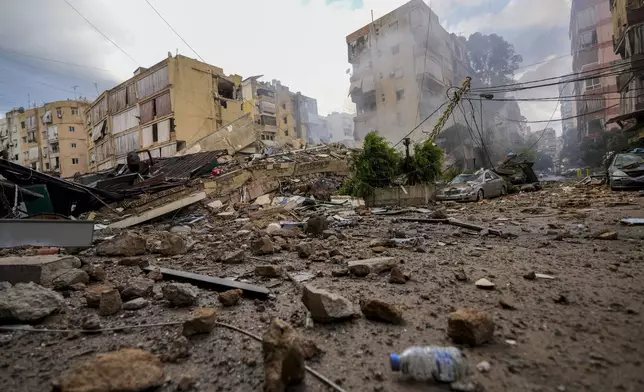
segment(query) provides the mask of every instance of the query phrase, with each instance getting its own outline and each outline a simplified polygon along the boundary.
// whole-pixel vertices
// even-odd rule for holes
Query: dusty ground
[[[575,189],[565,193],[559,183],[540,192],[510,196],[480,204],[447,205],[447,215],[469,222],[500,229],[516,235],[506,238],[479,235],[453,226],[397,222],[400,217],[420,217],[424,214],[358,217],[355,228],[333,228],[348,236],[345,240],[317,240],[321,249],[340,249],[348,261],[373,256],[368,243],[375,238],[389,238],[388,229],[400,229],[408,237],[424,237],[423,254],[413,247],[388,248],[386,255],[395,256],[412,279],[402,286],[388,283],[388,274],[359,277],[332,277],[330,272],[343,266],[326,261],[316,262],[300,259],[294,251],[284,251],[268,256],[251,256],[241,265],[223,265],[210,260],[215,253],[244,246],[252,234],[236,233],[248,224],[210,218],[212,229],[201,225],[190,237],[198,242],[187,255],[155,261],[159,265],[225,277],[235,277],[271,287],[272,298],[265,301],[245,299],[238,306],[220,309],[219,320],[261,335],[274,316],[291,322],[303,336],[313,339],[325,354],[309,365],[350,391],[442,391],[450,387],[406,382],[389,370],[388,355],[412,345],[451,345],[446,333],[448,313],[460,307],[484,309],[492,315],[496,324],[495,341],[479,347],[462,347],[471,366],[471,377],[489,391],[644,391],[644,247],[644,226],[625,227],[617,222],[622,217],[644,217],[644,199],[633,193],[612,193],[604,189]],[[47,391],[63,371],[100,353],[126,347],[140,347],[159,353],[164,351],[181,331],[178,326],[89,335],[77,333],[0,333],[0,383],[2,391]],[[198,381],[198,391],[261,391],[263,377],[261,344],[236,332],[218,328],[211,334],[190,339],[190,357],[165,364],[168,380],[162,391],[174,391],[182,375],[189,375]],[[356,303],[363,297],[378,298],[401,306],[406,324],[397,326],[360,319],[305,329],[306,311],[297,285],[285,278],[266,279],[253,277],[254,265],[272,263],[287,267],[291,272],[310,271],[319,275],[307,283],[343,295]],[[149,324],[182,320],[190,309],[172,309],[157,298],[146,308],[101,318],[103,327]],[[66,312],[49,318],[43,325],[50,328],[79,328],[84,316],[96,310],[86,308],[82,292],[71,292]],[[138,268],[115,265],[116,259],[95,257],[90,250],[84,257],[106,263],[107,280],[121,286],[129,277],[141,274]],[[200,305],[219,307],[216,293],[201,289]],[[496,284],[496,291],[477,290],[473,281],[485,277]],[[307,391],[325,391],[329,388],[307,374]],[[619,233],[616,240],[595,240],[592,235],[605,229]],[[551,274],[555,280],[526,280],[523,275],[530,272]],[[516,304],[517,310],[503,310],[498,303],[501,296]],[[474,366],[484,360],[491,363],[491,372],[482,374]],[[463,267],[470,281],[458,281],[453,274]],[[568,303],[554,302],[564,295]],[[292,238],[289,243],[296,245],[302,239]],[[541,206],[541,211],[524,210]]]

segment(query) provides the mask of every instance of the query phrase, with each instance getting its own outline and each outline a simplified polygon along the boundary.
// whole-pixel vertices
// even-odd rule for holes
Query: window
[[[156,123],[152,125],[152,138],[153,142],[158,142],[158,127]]]
[[[597,31],[595,30],[591,30],[593,31],[588,31],[580,34],[579,39],[580,49],[585,50],[585,49],[589,49],[597,45],[598,41],[597,40]]]
[[[598,119],[594,119],[587,122],[586,132],[586,136],[588,136],[596,133],[600,133],[604,131],[604,119],[602,118],[596,118]]]
[[[587,79],[585,82],[585,89],[588,90],[595,89],[601,87],[601,83],[599,78],[593,78],[591,79]]]
[[[381,94],[381,98],[382,102],[385,102],[385,94]]]
[[[403,99],[404,97],[404,89],[401,89],[396,91],[396,100],[399,101]]]
[[[23,144],[24,143],[28,142],[27,141],[27,137],[22,137]]]
[[[594,7],[590,7],[586,9],[577,13],[577,27],[578,31],[586,29],[596,25]]]
[[[60,108],[56,108],[57,117],[60,118],[64,117],[63,116],[63,113],[62,108],[58,107]]]
[[[288,119],[285,115],[285,117],[283,117],[283,122],[284,124],[288,124]]]
[[[48,170],[50,169],[50,165],[47,161],[45,164],[45,169]]]
[[[71,148],[76,148],[77,147],[76,143],[71,143]]]
[[[286,103],[283,103],[282,105],[282,109],[285,110],[286,110]]]
[[[79,159],[77,158],[72,158],[72,164],[77,164],[79,163]]]
[[[73,126],[69,126],[69,132],[75,132],[75,127]]]
[[[400,46],[398,45],[394,45],[396,46],[393,46],[391,50],[393,55],[395,55],[399,53],[400,51]]]
[[[26,125],[24,121],[22,121],[21,124],[21,128],[24,129],[25,129]]]
[[[485,180],[492,180],[492,177],[490,173],[488,172],[486,172],[485,175]]]
[[[285,131],[284,129],[284,132],[285,136],[289,136],[289,132],[287,128]]]
[[[71,114],[74,115],[78,115],[79,113],[79,111],[77,107],[72,107],[71,110]]]

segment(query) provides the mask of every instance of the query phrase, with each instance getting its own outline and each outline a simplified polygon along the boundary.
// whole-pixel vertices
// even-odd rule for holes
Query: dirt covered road
[[[219,327],[209,333],[182,338],[180,324],[196,306],[217,308],[217,320],[262,336],[275,317],[290,323],[303,338],[312,340],[321,351],[306,363],[348,391],[449,391],[449,385],[411,383],[390,370],[388,356],[414,345],[454,345],[448,334],[448,316],[457,309],[468,308],[485,311],[496,325],[491,340],[477,346],[460,345],[469,363],[468,387],[488,391],[644,391],[644,227],[619,224],[621,218],[644,218],[644,199],[633,192],[613,193],[604,188],[575,188],[556,183],[537,192],[519,194],[475,204],[448,204],[425,206],[435,214],[422,211],[388,215],[344,212],[353,225],[334,223],[318,237],[281,229],[266,235],[266,226],[281,219],[273,215],[241,212],[230,218],[209,216],[182,234],[187,250],[165,257],[148,250],[137,258],[153,265],[234,279],[270,288],[267,300],[243,298],[235,305],[225,307],[215,291],[197,288],[197,300],[189,306],[171,306],[164,288],[168,280],[147,280],[139,288],[133,278],[146,278],[137,261],[121,256],[100,256],[95,247],[78,255],[84,265],[92,265],[104,271],[104,277],[93,275],[90,283],[57,290],[64,296],[64,308],[33,327],[68,330],[64,332],[0,332],[0,383],[2,391],[46,391],[58,386],[70,371],[100,354],[126,348],[139,348],[158,356],[162,373],[157,391],[259,391],[264,387],[264,367],[261,343],[237,332]],[[404,323],[394,324],[359,317],[325,323],[312,321],[302,299],[303,284],[342,296],[357,307],[361,301],[378,299],[401,311]],[[141,297],[142,308],[100,315],[103,310],[88,306],[87,291],[100,284],[116,287],[125,301]],[[375,257],[392,257],[400,275],[391,277],[390,268],[361,277],[347,270],[347,262]],[[503,232],[503,237],[443,224],[406,222],[404,218],[424,218],[442,215]],[[178,322],[179,324],[90,334],[73,331],[89,326],[88,319],[104,328]],[[174,225],[167,222],[128,230],[151,241]],[[327,392],[330,388],[307,373],[304,390]],[[325,217],[339,214],[333,205],[314,212]],[[478,288],[474,283],[483,278],[495,285],[491,291]],[[276,273],[255,268],[260,265],[276,266]],[[139,368],[140,376],[152,374],[147,366]],[[478,370],[476,366],[486,360],[489,369]],[[264,235],[270,243],[256,241]]]

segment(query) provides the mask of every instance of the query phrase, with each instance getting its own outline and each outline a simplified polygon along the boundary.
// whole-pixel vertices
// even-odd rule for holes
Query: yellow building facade
[[[137,152],[142,159],[147,159],[148,153],[155,157],[170,157],[204,137],[234,122],[244,116],[244,105],[241,92],[241,77],[237,75],[226,76],[221,68],[180,55],[169,57],[149,68],[136,69],[134,76],[112,89],[104,92],[92,103],[87,111],[89,163],[90,172],[110,169],[126,161],[128,152]]]

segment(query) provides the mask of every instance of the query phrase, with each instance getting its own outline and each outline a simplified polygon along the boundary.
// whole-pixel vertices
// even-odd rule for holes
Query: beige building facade
[[[7,143],[2,145],[7,147],[7,154],[10,161],[36,170],[53,174],[65,178],[70,178],[77,174],[83,174],[88,171],[86,122],[84,114],[89,104],[84,101],[66,100],[48,103],[43,106],[26,110],[22,108],[13,110],[6,114],[7,126]]]
[[[149,68],[136,69],[134,76],[116,87],[101,94],[90,106],[87,112],[89,163],[90,172],[110,169],[125,162],[128,152],[137,152],[142,159],[147,159],[149,151],[152,157],[169,157],[209,135],[244,117],[244,103],[241,92],[241,77],[237,75],[226,76],[221,68],[183,56],[169,57]]]

